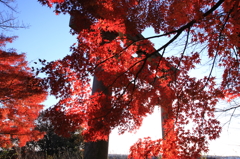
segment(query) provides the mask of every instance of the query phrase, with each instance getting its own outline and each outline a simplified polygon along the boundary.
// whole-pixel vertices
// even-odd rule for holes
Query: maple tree
[[[143,119],[148,114],[152,114],[154,106],[160,106],[165,112],[164,125],[164,138],[154,141],[148,138],[139,141],[131,147],[130,158],[147,158],[161,154],[165,158],[197,158],[201,152],[208,152],[208,141],[218,138],[221,131],[220,123],[215,119],[214,114],[215,107],[219,100],[225,98],[232,99],[239,97],[240,81],[239,70],[240,24],[239,15],[240,2],[236,0],[142,0],[119,0],[115,1],[105,0],[39,0],[42,4],[55,7],[55,13],[69,13],[72,17],[72,34],[78,34],[78,43],[71,47],[72,54],[62,59],[48,63],[43,62],[44,66],[40,71],[45,72],[48,76],[45,80],[47,86],[51,88],[51,93],[60,99],[54,107],[48,110],[55,122],[63,134],[68,135],[66,129],[73,130],[81,126],[85,128],[83,132],[85,140],[90,141],[108,140],[108,136],[113,128],[118,127],[120,135],[126,131],[133,131],[140,127]],[[190,76],[189,72],[197,67],[206,60],[205,56],[211,63],[208,75],[198,78]],[[166,50],[179,39],[185,42],[180,54],[167,57]],[[92,75],[104,84],[104,91],[97,91],[92,94],[90,88]],[[149,39],[169,37],[168,41],[155,49]],[[147,27],[152,27],[157,35],[146,38],[140,35]],[[218,68],[223,69],[221,80],[215,78],[213,70]],[[106,91],[111,92],[110,94],[103,93]],[[200,46],[200,50],[195,48]]]
[[[9,37],[2,35],[0,37],[0,128],[0,147],[5,148],[9,148],[13,146],[19,146],[21,147],[25,145],[27,141],[32,140],[37,140],[43,137],[44,133],[34,130],[35,126],[35,120],[38,116],[40,110],[42,110],[43,106],[41,103],[46,99],[47,94],[45,90],[40,86],[41,79],[34,76],[25,58],[25,54],[19,54],[13,49],[5,50],[5,46],[7,42],[11,42],[17,37]]]

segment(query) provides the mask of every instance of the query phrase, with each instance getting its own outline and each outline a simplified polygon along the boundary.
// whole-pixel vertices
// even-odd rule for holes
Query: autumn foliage
[[[34,122],[43,106],[41,103],[46,99],[47,94],[40,86],[40,79],[33,76],[33,73],[31,73],[31,68],[28,67],[27,62],[24,54],[18,54],[12,49],[6,51],[4,47],[7,42],[12,42],[15,37],[7,37],[1,34],[0,39],[0,147],[5,148],[9,148],[13,146],[24,146],[28,140],[37,140],[41,138],[44,134],[36,130],[34,130],[35,126]]]
[[[148,158],[153,155],[163,154],[163,158],[173,159],[178,158],[197,158],[201,152],[208,152],[208,141],[218,138],[221,131],[220,123],[215,119],[214,112],[216,105],[220,99],[227,97],[230,99],[239,96],[240,86],[239,68],[240,26],[239,0],[146,0],[119,0],[115,1],[109,0],[63,0],[59,1],[39,0],[42,4],[55,8],[55,13],[69,13],[72,21],[71,25],[73,34],[78,34],[77,43],[71,47],[72,54],[60,60],[45,63],[41,71],[49,75],[45,80],[47,86],[51,89],[51,93],[60,99],[54,108],[49,110],[57,125],[61,125],[63,119],[56,121],[59,111],[63,113],[69,126],[76,129],[81,125],[85,128],[83,133],[87,141],[95,141],[107,138],[112,129],[118,127],[120,135],[126,131],[132,131],[140,127],[143,119],[147,114],[151,114],[155,106],[163,107],[165,113],[164,128],[164,138],[154,141],[149,139],[141,140],[131,147],[130,157],[137,158]],[[92,76],[98,78],[107,88],[111,95],[107,95],[102,92],[97,92],[91,95],[90,85]],[[211,64],[207,74],[202,77],[190,76],[189,72],[207,61]],[[169,47],[179,39],[184,44],[179,53],[172,56],[165,55]],[[149,41],[150,39],[168,37],[167,41],[157,48]],[[141,34],[148,26],[154,29],[156,36],[144,38]],[[219,80],[213,73],[214,69],[219,69],[222,75]],[[66,131],[61,132],[66,135]]]

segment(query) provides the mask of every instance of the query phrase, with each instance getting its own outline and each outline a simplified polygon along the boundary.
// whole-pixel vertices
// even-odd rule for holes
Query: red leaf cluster
[[[40,79],[33,76],[30,69],[27,65],[24,54],[16,54],[15,50],[11,50],[5,51],[4,46],[6,42],[10,42],[14,39],[10,37],[1,36],[0,39],[0,128],[0,147],[7,148],[18,145],[19,146],[24,146],[27,141],[40,139],[44,134],[38,131],[34,130],[35,126],[34,122],[43,107],[42,102],[46,99],[47,93],[41,88],[40,83]]]

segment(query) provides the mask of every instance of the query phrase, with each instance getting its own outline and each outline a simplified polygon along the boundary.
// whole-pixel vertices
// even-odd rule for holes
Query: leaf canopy
[[[43,67],[42,71],[48,74],[46,80],[48,85],[51,89],[51,93],[60,99],[59,103],[49,111],[54,116],[60,112],[67,116],[67,125],[74,129],[81,125],[85,127],[84,133],[86,140],[95,141],[107,138],[112,129],[118,127],[120,133],[137,129],[141,124],[143,119],[147,114],[151,114],[156,104],[164,109],[167,117],[164,121],[165,138],[156,141],[146,140],[141,140],[132,147],[130,157],[145,158],[162,153],[164,158],[197,158],[202,151],[208,152],[208,141],[218,138],[221,131],[220,123],[214,118],[214,111],[219,100],[226,97],[231,98],[239,96],[240,87],[239,64],[239,56],[240,38],[239,34],[240,22],[239,12],[240,4],[238,0],[156,0],[119,0],[115,1],[109,0],[39,0],[42,4],[54,7],[56,13],[67,13],[71,15],[70,25],[73,29],[72,34],[78,34],[78,44],[71,47],[72,53],[61,60],[51,62]],[[208,75],[201,78],[190,77],[189,72],[206,60],[205,56],[212,62]],[[181,54],[166,57],[165,52],[171,44],[183,37],[185,43]],[[107,95],[100,91],[90,95],[90,88],[92,75],[102,82],[111,93],[111,95]],[[148,39],[168,37],[170,39],[157,48]],[[150,27],[155,30],[156,36],[146,38],[140,35],[145,29]],[[218,68],[223,69],[222,77],[219,82],[212,72]],[[192,48],[199,45],[203,46],[196,51]],[[55,120],[58,125],[64,119]],[[185,126],[190,124],[190,128]]]

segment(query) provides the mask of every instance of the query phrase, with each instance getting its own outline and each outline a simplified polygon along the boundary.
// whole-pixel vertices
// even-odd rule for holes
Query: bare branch
[[[218,109],[214,112],[226,112],[231,110],[234,109],[240,108],[240,105],[238,105],[225,109]]]
[[[14,7],[10,4],[14,2],[14,0],[0,0],[0,4],[2,4],[2,5],[7,7],[5,8],[10,10],[10,14],[8,11],[4,10],[0,12],[0,28],[4,30],[13,29],[27,28],[29,27],[23,24],[24,23],[20,24],[20,22],[15,19],[17,19],[14,15],[13,13],[18,13],[16,9],[16,7]]]
[[[17,8],[12,6],[9,4],[14,2],[14,0],[0,0],[0,4],[1,3],[11,10],[11,11],[16,12],[17,12],[16,9]]]

